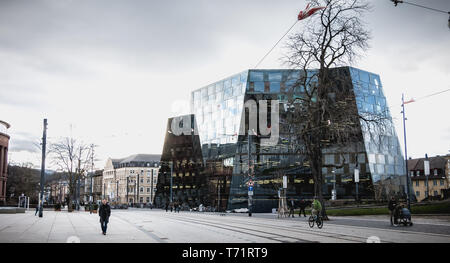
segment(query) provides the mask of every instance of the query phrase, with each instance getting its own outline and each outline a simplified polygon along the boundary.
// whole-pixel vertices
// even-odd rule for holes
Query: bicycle
[[[323,226],[323,219],[321,215],[317,216],[313,215],[311,215],[308,220],[308,222],[311,229],[312,227],[313,229],[315,222],[317,226],[320,230]]]

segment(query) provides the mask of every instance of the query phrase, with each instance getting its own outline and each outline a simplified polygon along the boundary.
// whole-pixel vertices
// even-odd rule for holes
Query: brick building
[[[5,122],[0,120],[0,203],[1,203],[5,204],[6,200],[6,188],[7,178],[8,156],[8,152],[9,140],[10,138],[6,130],[10,128],[9,124]]]

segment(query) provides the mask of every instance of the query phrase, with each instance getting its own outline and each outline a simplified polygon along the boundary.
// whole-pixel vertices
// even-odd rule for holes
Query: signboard
[[[248,191],[248,195],[251,196],[253,196],[253,191]]]
[[[424,170],[425,176],[429,176],[430,174],[430,165],[428,160],[425,160],[424,163]]]
[[[254,187],[253,186],[249,186],[248,191],[253,191],[254,189]]]
[[[359,169],[355,169],[354,172],[354,179],[355,183],[359,183]]]
[[[287,189],[287,176],[283,176],[283,188],[286,189]]]

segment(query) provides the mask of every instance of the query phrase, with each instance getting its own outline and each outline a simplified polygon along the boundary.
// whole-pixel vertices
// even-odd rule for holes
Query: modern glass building
[[[176,117],[168,120],[167,129],[155,202],[161,207],[172,199],[192,208],[201,204],[221,211],[247,207],[248,194],[249,164],[254,177],[253,212],[267,212],[278,206],[278,190],[281,185],[282,175],[286,175],[288,179],[287,196],[297,198],[312,198],[314,189],[314,183],[308,161],[304,154],[304,146],[298,141],[287,114],[288,91],[294,90],[294,96],[304,97],[304,89],[297,84],[301,74],[299,70],[248,70],[194,91],[191,95],[191,115]],[[383,115],[388,119],[388,126],[374,132],[361,123],[360,128],[360,140],[344,147],[331,145],[323,149],[322,156],[324,166],[322,170],[325,180],[323,192],[326,198],[331,198],[331,191],[335,186],[338,199],[354,199],[356,195],[354,177],[355,168],[360,169],[359,197],[369,199],[385,199],[392,194],[403,195],[406,191],[406,184],[404,160],[383,91],[379,75],[350,67],[332,69],[336,76],[341,76],[354,97],[354,107],[360,113],[371,113]],[[248,135],[249,123],[249,110],[246,103],[251,100],[256,102],[278,100],[280,125],[278,142],[269,146],[261,145],[262,136]],[[196,132],[175,135],[174,127]]]

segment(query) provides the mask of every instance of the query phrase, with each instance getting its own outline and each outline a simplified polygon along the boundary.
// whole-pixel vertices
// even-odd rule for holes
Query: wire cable
[[[422,8],[434,11],[443,13],[448,14],[450,14],[450,11],[445,11],[429,7],[417,4],[404,1],[402,1],[403,3],[411,5]]]
[[[396,7],[398,3],[403,3],[407,4],[421,8],[426,9],[437,12],[448,14],[450,15],[450,11],[445,11],[429,7],[421,5],[418,4],[405,1],[395,0],[390,0],[394,3]]]
[[[276,43],[269,51],[270,52],[267,52],[263,58],[256,64],[255,69],[261,64],[264,60],[273,50],[281,41],[292,29],[297,23],[300,20],[296,20],[295,22],[289,29]]]
[[[450,89],[446,89],[448,90],[445,90],[438,92],[428,95],[421,97],[415,100],[415,101],[423,99],[437,95],[450,91]]]

